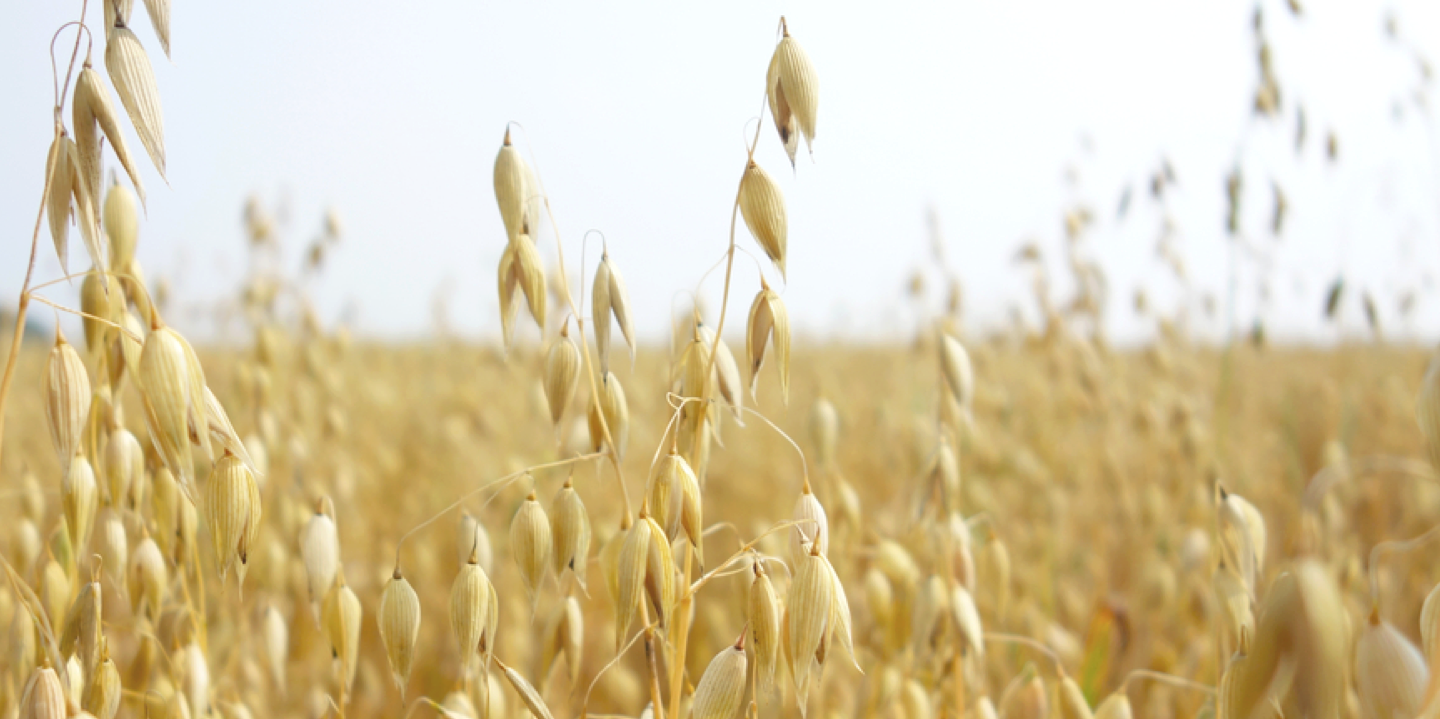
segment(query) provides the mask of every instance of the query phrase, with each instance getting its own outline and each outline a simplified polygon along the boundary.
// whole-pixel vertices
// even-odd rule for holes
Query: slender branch
[[[1028,647],[1039,652],[1052,662],[1057,672],[1063,671],[1063,665],[1058,655],[1047,645],[1037,640],[1025,636],[1001,633],[985,632],[984,637],[985,641],[1020,645]]]
[[[1216,694],[1216,689],[1210,686],[1181,677],[1145,669],[1137,669],[1129,673],[1116,691],[1124,693],[1132,679],[1147,679],[1179,688],[1194,690],[1213,696]]]

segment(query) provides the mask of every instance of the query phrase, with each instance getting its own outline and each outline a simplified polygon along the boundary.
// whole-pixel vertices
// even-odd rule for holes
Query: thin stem
[[[594,362],[585,335],[584,322],[570,290],[568,277],[565,272],[564,251],[560,231],[538,170],[533,169],[540,192],[540,196],[556,239],[558,269],[560,273],[561,294],[576,320],[580,346],[583,356],[587,379],[591,391],[590,402],[598,405],[600,395]],[[622,468],[612,433],[603,412],[597,411],[607,457],[615,471],[622,498],[625,515],[630,517],[632,510],[624,480]],[[536,162],[532,153],[532,168],[539,168]],[[581,281],[583,287],[584,272],[582,266]]]
[[[1372,606],[1379,606],[1379,563],[1383,554],[1405,552],[1412,550],[1440,534],[1440,525],[1436,525],[1422,534],[1407,540],[1397,540],[1378,543],[1371,550],[1368,569]]]
[[[408,538],[436,521],[478,494],[499,485],[504,485],[534,471],[566,466],[601,457],[601,453],[591,453],[563,460],[531,466],[491,481],[467,493],[407,532],[398,540],[395,552],[395,569],[400,567],[400,553],[404,543]]]
[[[610,661],[596,673],[587,689],[582,706],[582,714],[584,714],[583,708],[588,707],[589,699],[600,678],[610,669],[617,664],[624,655],[640,638],[644,636],[646,631],[652,631],[654,625],[648,624],[628,640]]]
[[[137,342],[143,343],[145,339],[127,328],[107,319],[78,310],[66,307],[38,295],[31,295],[32,299],[60,311],[103,323],[119,330]]]
[[[1063,666],[1060,658],[1052,649],[1043,643],[1025,636],[1001,633],[985,632],[984,639],[989,642],[1007,643],[1025,646],[1040,652],[1051,661],[1057,672],[1063,671]]]
[[[654,640],[655,634],[653,629],[647,626],[643,633],[645,638],[645,647],[648,670],[650,677],[650,692],[654,719],[665,719],[666,713],[660,686],[660,674],[658,667],[657,651]]]
[[[36,263],[38,240],[51,182],[54,175],[57,157],[53,153],[47,164],[44,184],[32,235],[29,257],[18,303],[12,340],[3,376],[0,380],[0,459],[3,459],[5,419],[4,409],[18,359],[18,354],[23,342],[26,316],[30,297],[29,289]],[[59,139],[61,128],[57,123],[54,138]]]
[[[802,524],[818,524],[817,520],[807,519],[783,521],[771,527],[751,541],[747,542],[738,550],[714,569],[703,575],[693,583],[682,597],[682,600],[687,600],[712,579],[756,546],[766,537],[779,531]]]
[[[751,414],[760,419],[788,442],[795,450],[799,456],[802,464],[802,475],[805,486],[809,487],[808,463],[805,455],[803,451],[795,440],[782,430],[772,421],[760,412],[749,407],[741,407],[742,410]]]
[[[1179,688],[1194,690],[1213,696],[1216,694],[1216,690],[1211,686],[1173,675],[1144,669],[1138,669],[1130,672],[1122,682],[1116,692],[1126,692],[1131,679],[1147,679],[1170,685]]]

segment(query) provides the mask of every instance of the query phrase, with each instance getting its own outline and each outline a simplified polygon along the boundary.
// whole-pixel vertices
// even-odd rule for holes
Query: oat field
[[[24,284],[0,388],[0,717],[353,717],[730,719],[791,716],[899,719],[1137,717],[1417,719],[1440,716],[1440,680],[1428,671],[1440,649],[1440,576],[1430,568],[1440,497],[1440,368],[1426,349],[1378,342],[1314,349],[1247,341],[1212,347],[1187,340],[1183,318],[1154,318],[1163,331],[1147,347],[1114,348],[1105,341],[1091,267],[1074,265],[1082,296],[1065,308],[1046,305],[1045,325],[985,335],[964,331],[956,298],[902,346],[822,344],[792,333],[784,296],[807,290],[786,284],[788,211],[779,182],[754,159],[758,143],[780,143],[791,159],[816,151],[821,75],[783,17],[758,95],[767,108],[736,168],[726,262],[682,280],[724,283],[721,305],[681,311],[667,333],[635,326],[619,243],[581,261],[580,238],[560,232],[526,135],[518,124],[498,129],[492,180],[501,223],[482,232],[506,248],[497,268],[480,275],[499,295],[501,342],[376,343],[286,308],[293,277],[256,274],[236,301],[250,333],[244,346],[199,343],[136,259],[147,191],[165,176],[164,116],[150,61],[169,51],[169,0],[107,1],[57,36],[71,61],[56,67],[57,107]],[[24,316],[40,310],[81,315],[83,334],[26,336]],[[264,207],[248,205],[244,222],[254,252],[276,241]],[[333,215],[309,255],[315,266],[344,232]],[[35,254],[55,251],[67,277],[33,277]],[[69,280],[81,288],[78,308],[49,300],[45,288]],[[733,274],[759,273],[755,297],[731,296]],[[144,48],[129,24],[149,21],[162,46]],[[91,52],[105,54],[106,76],[92,67]],[[68,251],[72,229],[86,252]]]

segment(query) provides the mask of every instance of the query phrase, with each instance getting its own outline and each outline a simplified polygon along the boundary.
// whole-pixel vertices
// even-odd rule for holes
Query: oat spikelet
[[[463,565],[452,586],[450,601],[450,618],[452,631],[460,648],[462,662],[468,671],[471,665],[470,661],[477,651],[487,658],[494,643],[494,632],[498,619],[498,608],[493,602],[495,591],[487,575],[473,557]]]
[[[1094,719],[1094,716],[1082,691],[1075,681],[1061,670],[1057,696],[1057,708],[1060,719]]]
[[[526,209],[530,199],[531,190],[528,186],[530,174],[523,158],[511,142],[509,129],[507,128],[501,148],[496,157],[493,172],[494,191],[509,242],[515,242],[518,237],[535,229],[525,227]]]
[[[833,566],[822,553],[819,557],[833,586],[833,595],[831,625],[833,629],[834,635],[857,671],[861,671],[854,649],[853,640],[853,624],[852,615],[845,588]]]
[[[721,396],[730,407],[738,425],[744,426],[743,416],[744,392],[737,364],[728,346],[722,339],[717,344],[715,332],[709,326],[701,324],[696,327],[701,341],[708,347],[714,348],[715,353],[714,368],[714,379]]]
[[[101,588],[99,582],[89,582],[82,585],[67,613],[63,626],[62,637],[59,646],[61,654],[68,656],[73,654],[79,657],[87,675],[91,674],[99,662],[103,639],[101,631],[102,601]]]
[[[538,327],[543,331],[546,324],[546,305],[548,292],[543,265],[538,251],[530,236],[526,234],[519,237],[514,243],[516,248],[514,270],[517,275],[517,282],[526,299],[528,308]]]
[[[561,431],[561,422],[578,386],[581,359],[579,350],[568,336],[567,328],[562,328],[560,335],[552,344],[547,354],[543,384],[552,420],[555,426],[557,434]]]
[[[834,584],[824,560],[817,550],[798,560],[786,601],[786,652],[797,691],[797,701],[804,715],[810,685],[812,666],[819,650],[832,628],[834,601]]]
[[[511,667],[502,665],[503,670],[507,679],[535,719],[554,719],[549,709],[540,695],[528,681]]]
[[[499,293],[503,346],[508,350],[513,340],[514,322],[519,305],[516,301],[520,276],[517,270],[517,243],[508,243],[503,251],[499,265],[497,285]]]
[[[22,695],[20,719],[64,719],[67,715],[67,699],[66,692],[55,669],[48,666],[34,670],[26,684]]]
[[[341,664],[347,690],[353,683],[357,667],[362,611],[358,597],[345,583],[343,575],[339,575],[327,594],[323,603],[322,628],[332,648],[333,655]]]
[[[776,126],[793,166],[799,137],[803,133],[809,150],[815,134],[818,105],[818,76],[807,54],[789,34],[786,27],[782,40],[775,49],[767,73],[767,96]]]
[[[748,663],[743,645],[745,636],[743,632],[734,645],[722,649],[711,661],[703,673],[692,698],[692,719],[733,719],[739,709],[745,695],[745,682]]]
[[[329,497],[324,497],[320,501],[315,514],[310,518],[305,527],[301,539],[301,553],[306,572],[311,603],[318,602],[324,598],[335,581],[339,564],[339,553],[337,529],[334,521],[325,510],[329,507]]]
[[[512,551],[533,609],[537,606],[540,586],[543,581],[552,550],[552,538],[549,520],[532,491],[512,519],[510,534]]]
[[[560,577],[567,568],[571,570],[583,588],[585,583],[591,537],[591,528],[587,510],[568,477],[552,503],[551,530],[554,549],[553,560],[555,576]]]
[[[194,496],[193,469],[189,427],[194,399],[203,402],[203,398],[190,396],[195,384],[187,343],[174,330],[157,324],[146,338],[141,354],[137,376],[148,431],[158,454],[176,477],[189,498]]]
[[[129,593],[131,598],[132,610],[138,614],[143,609],[152,619],[158,616],[163,606],[165,591],[168,584],[168,572],[167,565],[158,544],[146,534],[142,537],[130,559],[129,581]]]
[[[742,217],[748,229],[784,278],[786,273],[787,221],[783,195],[775,180],[755,162],[749,160],[741,180],[739,194],[739,204]]]
[[[983,627],[979,613],[972,595],[960,583],[952,583],[950,601],[950,608],[954,616],[955,624],[959,630],[968,652],[983,659],[985,646]]]
[[[972,421],[974,384],[973,370],[969,355],[959,341],[948,334],[943,334],[940,344],[941,366],[946,386],[953,399],[960,407],[966,422]]]
[[[1409,718],[1417,716],[1422,705],[1428,673],[1425,661],[1418,648],[1390,624],[1379,620],[1378,615],[1373,611],[1355,646],[1355,683],[1364,716],[1378,718]]]
[[[1100,704],[1095,710],[1094,719],[1133,719],[1133,709],[1127,695],[1121,691],[1116,691],[1104,700]]]
[[[79,452],[81,439],[89,414],[91,399],[91,384],[82,359],[74,347],[65,341],[63,334],[57,332],[55,344],[49,354],[46,375],[46,415],[50,436],[63,474],[67,474],[71,460]]]
[[[125,271],[133,264],[138,241],[138,216],[136,208],[135,195],[127,188],[116,181],[111,184],[105,196],[102,213],[103,228],[110,241],[110,268],[114,271]],[[138,186],[138,179],[132,176]]]
[[[101,195],[101,164],[99,136],[96,131],[98,125],[135,187],[142,204],[145,200],[144,186],[119,126],[119,117],[100,76],[87,62],[77,78],[72,110],[76,141],[84,180],[88,183],[90,197],[98,199]],[[110,202],[107,196],[104,209],[107,232],[110,230]],[[127,239],[132,243],[130,256],[133,256],[133,235]],[[120,241],[112,233],[111,242]],[[133,198],[130,214],[133,220]]]
[[[623,388],[614,374],[606,372],[602,380],[599,402],[591,401],[587,413],[587,421],[593,450],[598,451],[604,446],[604,429],[608,427],[611,436],[614,441],[617,457],[623,461],[628,440],[628,433],[630,420],[628,404]],[[604,420],[604,428],[601,424],[602,415]]]
[[[145,6],[155,33],[161,44],[163,52],[168,59],[170,55],[170,0],[145,0]]]
[[[165,177],[166,167],[164,141],[163,116],[153,71],[149,59],[135,34],[122,24],[109,28],[106,40],[105,63],[112,82],[141,140],[161,177]]]
[[[68,274],[68,236],[74,186],[78,179],[75,170],[76,165],[70,159],[74,144],[62,128],[53,141],[47,157],[47,170],[49,181],[46,191],[46,209],[52,240],[64,274]]]
[[[816,399],[810,414],[810,429],[812,438],[821,466],[834,467],[839,433],[839,417],[834,405],[823,396]]]
[[[1011,681],[1002,694],[999,706],[999,716],[1005,719],[1046,719],[1049,715],[1047,693],[1034,665],[1028,663],[1017,676]]]
[[[260,507],[251,505],[257,494],[254,477],[237,457],[227,452],[214,466],[204,491],[204,510],[222,583],[231,567],[245,563],[251,548],[248,541],[252,515],[260,512]]]
[[[122,688],[118,669],[106,651],[106,656],[90,679],[85,689],[82,700],[82,707],[96,719],[112,719],[117,714],[122,694]]]
[[[746,354],[749,359],[751,372],[750,383],[751,395],[755,396],[758,374],[764,362],[767,342],[774,348],[775,361],[777,365],[783,398],[788,404],[789,380],[790,330],[787,311],[779,295],[769,288],[762,280],[762,289],[757,295],[750,309],[746,335]]]
[[[626,531],[616,564],[615,602],[616,652],[624,645],[626,636],[638,610],[645,581],[651,535],[646,523],[642,520],[634,524]]]
[[[273,605],[267,605],[263,613],[261,632],[265,658],[276,686],[283,692],[286,685],[285,681],[289,642],[288,624],[278,608]]]
[[[627,344],[633,362],[635,354],[635,335],[628,291],[622,277],[605,252],[602,256],[593,283],[593,310],[595,339],[602,372],[608,374],[610,347],[610,318],[612,314]]]
[[[421,621],[421,606],[415,591],[397,566],[390,579],[386,583],[381,595],[378,619],[379,632],[394,679],[403,700],[411,672]]]
[[[802,487],[802,492],[797,501],[793,518],[796,522],[792,536],[791,551],[795,561],[799,562],[812,552],[824,555],[828,550],[829,530],[828,519],[824,508],[813,494],[807,480]]]
[[[781,625],[783,609],[762,561],[757,556],[752,565],[753,577],[748,599],[749,620],[756,659],[756,667],[762,687],[768,689],[773,686],[775,671],[781,643]]]
[[[72,550],[78,554],[85,551],[93,528],[98,505],[98,487],[92,467],[83,454],[77,454],[71,461],[62,486],[64,514]]]
[[[113,278],[107,281],[101,274],[92,272],[86,275],[81,284],[81,312],[118,323],[124,318],[124,300],[120,285],[114,283]],[[116,331],[109,325],[97,319],[82,317],[82,323],[87,349],[92,355],[102,350],[111,342]]]

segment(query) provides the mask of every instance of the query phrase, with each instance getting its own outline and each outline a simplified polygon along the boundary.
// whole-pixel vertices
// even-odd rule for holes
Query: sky
[[[1065,275],[1063,213],[1087,205],[1097,218],[1078,250],[1103,268],[1111,290],[1104,325],[1113,339],[1144,342],[1154,323],[1133,313],[1130,298],[1139,287],[1167,315],[1211,293],[1220,311],[1191,325],[1198,336],[1216,338],[1261,318],[1271,337],[1314,342],[1366,336],[1359,291],[1373,294],[1387,337],[1440,340],[1440,311],[1430,279],[1440,267],[1440,156],[1435,117],[1417,104],[1425,85],[1416,56],[1440,57],[1440,4],[1415,0],[1306,0],[1298,18],[1279,0],[1260,1],[1283,93],[1281,119],[1261,122],[1250,110],[1258,73],[1251,1],[1172,3],[1137,0],[893,3],[865,8],[826,2],[540,4],[437,0],[420,3],[257,0],[239,5],[179,1],[172,10],[171,60],[164,59],[140,2],[131,23],[153,60],[164,113],[168,187],[145,161],[137,137],[126,128],[150,194],[137,252],[149,278],[169,282],[182,329],[201,337],[235,339],[240,328],[213,322],[214,309],[236,297],[250,268],[241,210],[253,195],[280,217],[285,264],[294,271],[331,207],[346,230],[321,273],[304,284],[323,322],[347,321],[361,335],[395,339],[431,337],[441,303],[451,331],[475,339],[499,336],[496,266],[506,241],[490,181],[507,122],[548,190],[571,275],[584,257],[587,281],[599,256],[597,229],[627,282],[641,336],[660,340],[696,288],[709,308],[718,308],[723,272],[706,273],[724,254],[735,190],[764,95],[764,77],[782,13],[818,71],[820,96],[815,147],[791,169],[766,112],[755,157],[783,187],[789,221],[788,285],[767,267],[799,333],[820,340],[896,340],[912,334],[922,315],[903,289],[917,269],[929,278],[928,312],[942,304],[943,273],[932,263],[929,217],[936,219],[948,268],[963,282],[968,327],[1002,328],[1016,310],[1031,324],[1038,322],[1029,273],[1012,261],[1024,241],[1041,246],[1060,301],[1072,289]],[[79,14],[78,2],[16,3],[0,32],[0,290],[7,306],[19,292],[51,135],[52,76],[45,52],[53,31]],[[1237,165],[1244,171],[1241,251],[1225,236],[1225,176]],[[732,324],[737,328],[759,283],[756,261],[737,257]],[[1194,291],[1187,296],[1154,249],[1167,217]],[[1349,289],[1336,328],[1320,316],[1326,290],[1340,274]],[[1148,199],[1148,179],[1166,159],[1177,177],[1163,208]],[[1272,182],[1284,187],[1291,208],[1281,237],[1270,234]],[[38,278],[59,277],[59,263],[42,232]],[[1419,291],[1416,313],[1402,321],[1396,300],[1405,290]],[[1295,149],[1295,112],[1305,107],[1309,141]],[[50,299],[76,304],[77,288],[62,285],[44,290]],[[545,231],[538,240],[547,264],[556,260],[556,235]],[[1324,137],[1338,137],[1338,162],[1326,160]],[[1135,190],[1122,221],[1116,206],[1127,185]],[[760,255],[742,224],[736,243]],[[1398,20],[1399,43],[1385,33],[1390,17]]]

